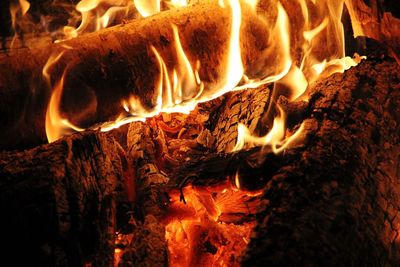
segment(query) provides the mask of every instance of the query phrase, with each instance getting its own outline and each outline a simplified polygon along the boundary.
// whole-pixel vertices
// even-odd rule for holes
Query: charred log
[[[164,192],[163,187],[168,181],[168,177],[159,170],[155,162],[156,149],[153,140],[153,130],[146,124],[138,122],[139,123],[132,123],[128,132],[128,149],[131,163],[135,168],[135,176],[137,179],[137,203],[132,221],[133,226],[132,237],[129,245],[125,248],[119,266],[164,266],[168,262],[167,255],[167,248],[165,238],[165,225],[161,222],[161,218],[165,215],[168,198]]]
[[[342,74],[336,74],[317,83],[313,90],[306,115],[307,133],[308,137],[303,150],[297,153],[297,157],[278,171],[267,184],[263,198],[266,204],[263,212],[258,215],[258,223],[243,259],[243,264],[251,266],[267,265],[276,266],[353,266],[366,265],[371,266],[398,265],[400,261],[398,232],[400,199],[398,182],[399,174],[399,142],[400,68],[395,62],[375,60],[366,61]]]
[[[15,266],[82,266],[90,262],[93,266],[112,266],[114,247],[116,198],[121,190],[121,183],[123,176],[122,160],[118,144],[112,139],[103,134],[89,132],[70,136],[53,143],[22,152],[7,152],[0,154],[0,211],[2,218],[0,225],[0,234],[5,245],[1,251],[3,264],[8,263]]]

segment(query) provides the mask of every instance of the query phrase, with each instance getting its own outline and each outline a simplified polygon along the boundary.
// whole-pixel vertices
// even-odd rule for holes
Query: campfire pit
[[[22,266],[281,266],[396,265],[400,263],[399,227],[400,189],[398,182],[400,175],[400,67],[398,58],[400,31],[394,3],[386,1],[368,5],[361,1],[244,1],[123,1],[101,0],[54,6],[51,23],[53,29],[49,35],[34,22],[45,2],[34,3],[22,0],[10,3],[10,19],[15,35],[3,38],[3,51],[0,55],[0,117],[3,127],[0,138],[1,235],[8,245],[1,251],[3,263]],[[347,58],[344,48],[357,54]],[[54,22],[55,15],[68,19]]]

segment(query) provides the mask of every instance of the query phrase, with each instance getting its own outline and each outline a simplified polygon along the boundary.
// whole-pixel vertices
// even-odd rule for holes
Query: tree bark
[[[103,134],[90,132],[83,134],[77,134],[66,137],[56,142],[22,152],[6,152],[0,154],[0,211],[2,218],[0,225],[0,234],[5,245],[1,250],[3,264],[7,262],[15,266],[82,266],[90,262],[94,266],[113,266],[113,261],[115,226],[115,212],[117,196],[121,193],[121,184],[123,177],[122,159],[119,146],[114,140]]]
[[[400,190],[398,182],[400,175],[399,163],[400,141],[399,127],[400,123],[399,111],[400,103],[400,66],[388,60],[373,59],[364,62],[342,74],[336,74],[317,83],[314,88],[306,112],[306,129],[307,139],[302,150],[294,151],[295,158],[281,168],[276,174],[271,176],[263,196],[264,203],[268,203],[258,217],[258,223],[242,261],[244,266],[361,266],[395,266],[400,263],[399,244],[399,224]]]

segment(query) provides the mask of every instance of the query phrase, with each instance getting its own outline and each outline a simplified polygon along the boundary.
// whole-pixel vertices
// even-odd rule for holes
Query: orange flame
[[[52,142],[69,133],[71,133],[74,131],[81,131],[85,130],[71,124],[68,120],[62,118],[58,108],[60,105],[63,88],[64,84],[65,76],[65,71],[60,81],[55,84],[54,90],[51,96],[50,100],[46,114],[46,122],[45,126],[48,142]]]
[[[273,152],[277,154],[291,147],[295,144],[302,141],[302,139],[305,137],[302,135],[304,127],[303,122],[294,134],[287,138],[285,138],[285,133],[286,129],[285,124],[285,115],[283,111],[279,105],[277,105],[279,111],[279,115],[274,119],[273,125],[271,129],[268,134],[262,137],[257,137],[252,135],[248,128],[242,124],[238,124],[238,136],[236,145],[233,149],[233,151],[237,151],[243,149],[246,143],[250,145],[247,147],[258,146],[270,146]]]
[[[77,11],[81,14],[81,21],[80,25],[76,28],[73,26],[65,26],[64,31],[65,39],[75,38],[76,37],[84,32],[90,31],[88,32],[97,31],[103,29],[109,26],[114,20],[117,16],[122,14],[122,18],[127,18],[128,13],[130,9],[133,5],[131,1],[127,0],[81,0],[75,7]]]
[[[75,126],[61,116],[59,109],[62,97],[62,94],[66,72],[65,70],[61,78],[56,84],[53,89],[47,109],[46,113],[45,124],[46,135],[49,143],[54,141],[58,139],[64,135],[71,133],[75,131],[81,131],[85,130]],[[51,55],[43,68],[42,73],[50,88],[51,86],[51,79],[49,71],[62,57],[64,54],[65,50],[57,54],[53,54]],[[70,47],[62,46],[68,49]]]
[[[13,2],[10,3],[10,4],[11,26],[14,33],[14,35],[10,45],[12,49],[13,48],[16,41],[19,33],[18,32],[23,30],[19,28],[19,21],[21,18],[25,16],[30,8],[30,3],[26,0],[19,0],[17,4]]]

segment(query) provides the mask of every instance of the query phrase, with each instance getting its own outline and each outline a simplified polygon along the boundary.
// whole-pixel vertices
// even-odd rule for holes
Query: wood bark
[[[77,134],[66,137],[54,143],[40,146],[34,149],[21,152],[5,152],[0,154],[0,211],[2,218],[0,225],[1,237],[5,245],[1,250],[3,264],[17,266],[81,266],[90,263],[94,266],[113,266],[116,201],[118,196],[121,192],[121,184],[123,177],[122,159],[119,146],[114,140],[103,134],[89,132],[84,134]]]
[[[400,190],[398,180],[400,176],[400,134],[399,130],[400,120],[399,114],[400,100],[400,66],[391,60],[370,59],[347,71],[343,74],[336,74],[317,83],[312,91],[306,114],[306,129],[307,139],[302,150],[293,152],[296,157],[271,176],[263,196],[264,203],[268,203],[258,217],[258,223],[242,261],[243,265],[248,266],[391,266],[400,265],[399,244],[399,222]]]
[[[231,11],[229,7],[221,8],[216,1],[194,4],[189,8],[166,11],[144,19],[135,20],[129,23],[106,29],[95,33],[83,35],[73,39],[45,47],[12,51],[8,54],[0,56],[0,92],[1,96],[0,121],[4,129],[0,137],[0,147],[12,147],[33,145],[45,140],[44,128],[45,114],[52,89],[43,77],[42,70],[51,55],[55,56],[65,53],[48,70],[53,88],[65,71],[65,76],[61,104],[61,114],[71,122],[78,126],[87,127],[97,123],[115,119],[121,112],[125,112],[121,104],[122,99],[128,99],[130,95],[136,95],[141,99],[143,106],[149,108],[155,105],[155,82],[159,80],[160,70],[156,57],[150,46],[154,46],[162,57],[170,71],[177,66],[177,57],[171,24],[177,25],[182,46],[194,68],[197,60],[201,60],[199,74],[206,87],[202,95],[210,94],[219,80],[224,69],[224,59],[227,55],[227,51],[231,22]],[[265,71],[265,65],[273,66],[278,65],[274,56],[277,52],[269,46],[269,34],[276,18],[276,8],[269,8],[269,13],[266,20],[259,20],[247,5],[242,5],[242,33],[241,37],[242,57],[245,67],[253,65],[247,76]]]

